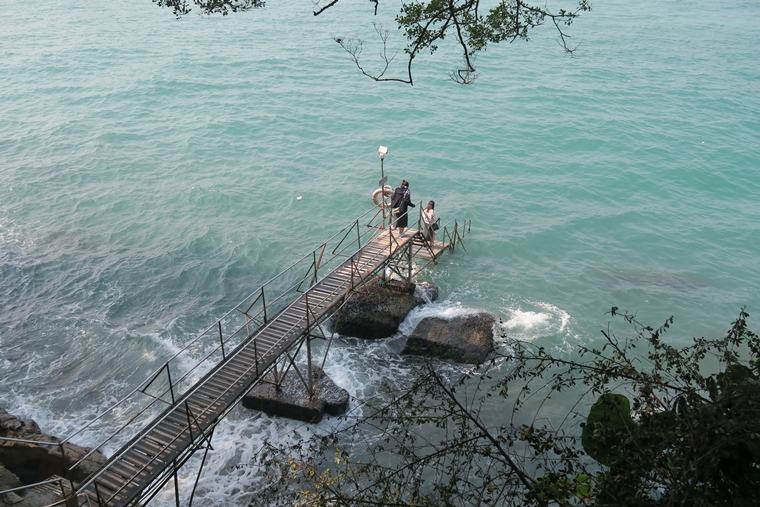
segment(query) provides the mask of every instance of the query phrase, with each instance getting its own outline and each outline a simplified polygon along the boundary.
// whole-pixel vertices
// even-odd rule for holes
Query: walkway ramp
[[[245,324],[237,327],[233,335],[243,330],[244,336],[231,352],[225,352],[224,344],[231,341],[223,335],[223,320],[217,321],[222,358],[180,396],[176,398],[169,369],[169,361],[166,366],[169,387],[159,399],[164,399],[171,393],[171,402],[163,401],[169,406],[113,454],[105,466],[82,483],[76,490],[79,505],[120,506],[136,505],[148,501],[173,477],[177,489],[176,472],[197,450],[211,448],[211,439],[214,427],[237,403],[257,383],[284,357],[292,362],[302,343],[310,337],[313,330],[342,304],[347,296],[370,280],[373,274],[390,270],[401,276],[412,278],[412,256],[435,260],[442,250],[451,246],[451,242],[426,243],[416,230],[408,230],[404,237],[383,229],[371,221],[361,226],[358,218],[355,225],[359,247],[352,255],[343,255],[340,262],[320,279],[319,275],[327,250],[324,244],[313,252],[314,263],[294,289],[297,295],[268,316],[274,306],[266,304],[264,286],[258,296],[235,309],[245,315]],[[161,373],[160,369],[149,382],[139,391],[147,395],[148,387]],[[363,246],[361,227],[366,227],[370,234]],[[250,310],[258,303],[264,309],[254,316]],[[353,225],[338,245],[343,243],[353,232]],[[337,246],[331,253],[340,256]]]

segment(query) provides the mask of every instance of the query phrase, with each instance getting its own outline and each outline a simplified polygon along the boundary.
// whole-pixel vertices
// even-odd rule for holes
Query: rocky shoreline
[[[31,419],[21,419],[0,408],[0,437],[4,438],[0,443],[0,491],[5,491],[27,485],[43,482],[54,477],[60,477],[77,484],[103,465],[106,461],[106,457],[98,451],[92,452],[87,458],[83,459],[92,449],[68,442],[62,443],[59,438],[43,433],[37,423]],[[0,506],[11,505],[18,507],[47,505],[55,501],[56,493],[54,488],[41,489],[27,489],[0,495]],[[82,460],[75,468],[70,467]]]

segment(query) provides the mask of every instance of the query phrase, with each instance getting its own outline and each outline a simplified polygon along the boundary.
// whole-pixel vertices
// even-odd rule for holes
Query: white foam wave
[[[272,418],[256,412],[243,410],[239,407],[215,428],[212,442],[213,450],[209,452],[199,481],[193,504],[198,506],[235,505],[247,505],[251,503],[256,493],[255,484],[262,480],[261,471],[255,464],[256,455],[266,442],[281,442],[298,429],[299,423],[283,419]],[[179,490],[186,502],[193,487],[201,462],[201,452],[179,471]],[[151,503],[160,506],[168,506],[175,505],[173,484],[169,484]]]
[[[503,323],[503,328],[510,330],[516,329],[525,330],[533,330],[540,327],[542,328],[546,328],[550,322],[552,317],[550,314],[531,311],[524,311],[517,309],[512,312],[511,318]]]
[[[365,401],[384,396],[383,383],[394,389],[405,389],[414,379],[412,362],[400,353],[404,340],[400,335],[380,340],[364,340],[333,335],[324,366],[325,371],[335,384],[346,389],[351,396],[348,419],[326,416],[319,424],[308,424],[279,417],[272,417],[237,406],[216,428],[213,439],[214,451],[209,455],[199,482],[194,504],[200,506],[233,505],[249,505],[255,502],[259,485],[263,485],[263,471],[256,464],[256,456],[268,441],[277,445],[297,442],[314,434],[324,434],[363,415]],[[445,303],[432,309],[420,308],[411,319],[418,321],[429,315],[449,317],[475,312],[458,304]],[[196,458],[180,471],[180,492],[190,492],[201,460]],[[161,507],[174,505],[174,490],[170,484],[152,503]],[[440,367],[446,376],[457,378],[470,366],[441,363]],[[328,342],[316,342],[313,347],[313,360],[320,365]]]
[[[569,314],[565,311],[560,309],[554,305],[547,303],[541,302],[536,303],[538,307],[543,308],[559,318],[560,322],[559,332],[564,332],[571,318]]]
[[[208,456],[198,483],[198,488],[192,504],[200,506],[237,505],[252,505],[259,489],[265,482],[264,471],[257,464],[257,457],[266,444],[270,442],[275,445],[294,444],[310,437],[314,433],[323,434],[331,430],[340,423],[340,419],[326,416],[319,424],[310,424],[279,417],[272,417],[256,411],[250,411],[238,406],[215,428],[212,443],[213,449]],[[198,454],[180,470],[179,477],[180,490],[185,501],[194,484],[201,460]],[[175,505],[173,484],[169,484],[151,503],[161,507],[169,507]]]
[[[502,335],[501,345],[508,347],[510,340],[529,342],[541,341],[542,345],[551,347],[555,354],[571,354],[583,340],[581,335],[574,331],[573,318],[568,312],[552,304],[540,301],[523,301],[517,302],[511,301],[503,311],[507,315],[503,320],[501,327]]]
[[[541,302],[532,302],[525,304],[531,308],[518,307],[505,309],[508,316],[502,323],[502,328],[508,336],[524,341],[533,341],[541,337],[550,336],[561,336],[567,334],[571,316],[565,311],[552,304]]]
[[[479,310],[467,307],[458,302],[444,301],[418,306],[409,313],[399,327],[399,332],[404,335],[408,336],[424,318],[431,317],[443,318],[448,320],[456,317],[478,313]]]

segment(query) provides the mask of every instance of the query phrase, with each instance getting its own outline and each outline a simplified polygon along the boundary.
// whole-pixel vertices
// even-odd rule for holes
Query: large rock
[[[277,415],[307,422],[320,422],[325,412],[332,415],[344,414],[348,407],[349,395],[347,391],[339,387],[318,367],[312,365],[312,380],[315,394],[313,398],[309,396],[307,389],[298,374],[292,370],[287,373],[280,389],[273,386],[274,378],[272,373],[268,374],[263,382],[254,387],[242,400],[243,406],[250,409],[260,410],[271,415]],[[305,377],[307,373],[306,367],[299,366],[301,374]]]
[[[497,317],[487,313],[478,313],[470,315],[455,317],[449,320],[435,317],[424,318],[417,326],[408,338],[403,352],[408,354],[429,355],[462,363],[479,364],[485,361],[490,353],[494,350],[494,341],[497,331]]]
[[[16,475],[11,472],[1,465],[0,466],[0,491],[5,491],[17,488],[23,485]],[[24,499],[17,493],[21,492],[12,492],[5,494],[0,494],[0,506],[17,504]]]
[[[415,296],[421,299],[425,303],[431,303],[437,300],[439,296],[439,287],[431,282],[422,281],[416,283],[415,292]]]
[[[70,472],[68,469],[92,449],[67,442],[60,446],[60,439],[42,432],[36,422],[30,419],[19,419],[0,407],[0,436],[14,439],[46,443],[54,445],[41,445],[28,442],[0,441],[0,464],[17,476],[25,485],[44,481],[55,474],[78,483],[103,465],[108,459],[97,450]]]
[[[378,277],[370,281],[361,289],[352,294],[345,304],[331,318],[332,327],[334,331],[342,335],[352,336],[367,339],[375,339],[389,337],[396,333],[401,323],[412,309],[424,303],[434,301],[438,296],[438,288],[433,284],[425,282],[418,284],[420,289],[416,290],[416,284],[401,281],[391,280],[384,282]]]
[[[78,505],[75,498],[69,497],[66,504],[59,503],[66,497],[70,495],[70,490],[64,482],[65,491],[61,492],[61,485],[57,483],[52,483],[41,486],[37,486],[33,488],[26,488],[13,492],[0,494],[0,507],[37,507],[53,505],[62,505],[74,507]],[[11,472],[4,467],[0,465],[0,491],[5,491],[16,488],[23,487],[23,483]]]

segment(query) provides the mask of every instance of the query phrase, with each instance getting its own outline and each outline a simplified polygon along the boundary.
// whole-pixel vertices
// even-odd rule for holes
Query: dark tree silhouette
[[[379,70],[375,72],[369,70],[360,62],[364,41],[357,37],[336,36],[332,37],[349,55],[362,74],[376,81],[393,81],[413,85],[412,65],[417,57],[427,52],[435,53],[445,38],[452,38],[461,49],[462,63],[448,75],[459,84],[470,84],[476,79],[475,56],[489,45],[506,41],[511,42],[520,39],[527,41],[532,30],[547,23],[553,25],[557,32],[559,44],[565,52],[572,54],[576,47],[569,44],[569,36],[565,30],[583,12],[592,10],[590,0],[566,0],[573,7],[551,10],[547,3],[535,4],[522,0],[503,0],[494,6],[481,9],[481,0],[424,0],[418,1],[402,0],[400,10],[395,20],[406,41],[404,52],[406,60],[406,71],[399,77],[388,76],[388,71],[397,54],[389,54],[388,47],[389,30],[375,23],[375,30],[382,44],[380,54],[381,64]],[[226,15],[232,13],[266,6],[264,0],[154,0],[160,6],[171,8],[178,17],[189,13],[194,5],[203,13]],[[315,0],[313,12],[316,16],[336,6],[340,0]],[[370,0],[372,15],[377,15],[380,0]]]

